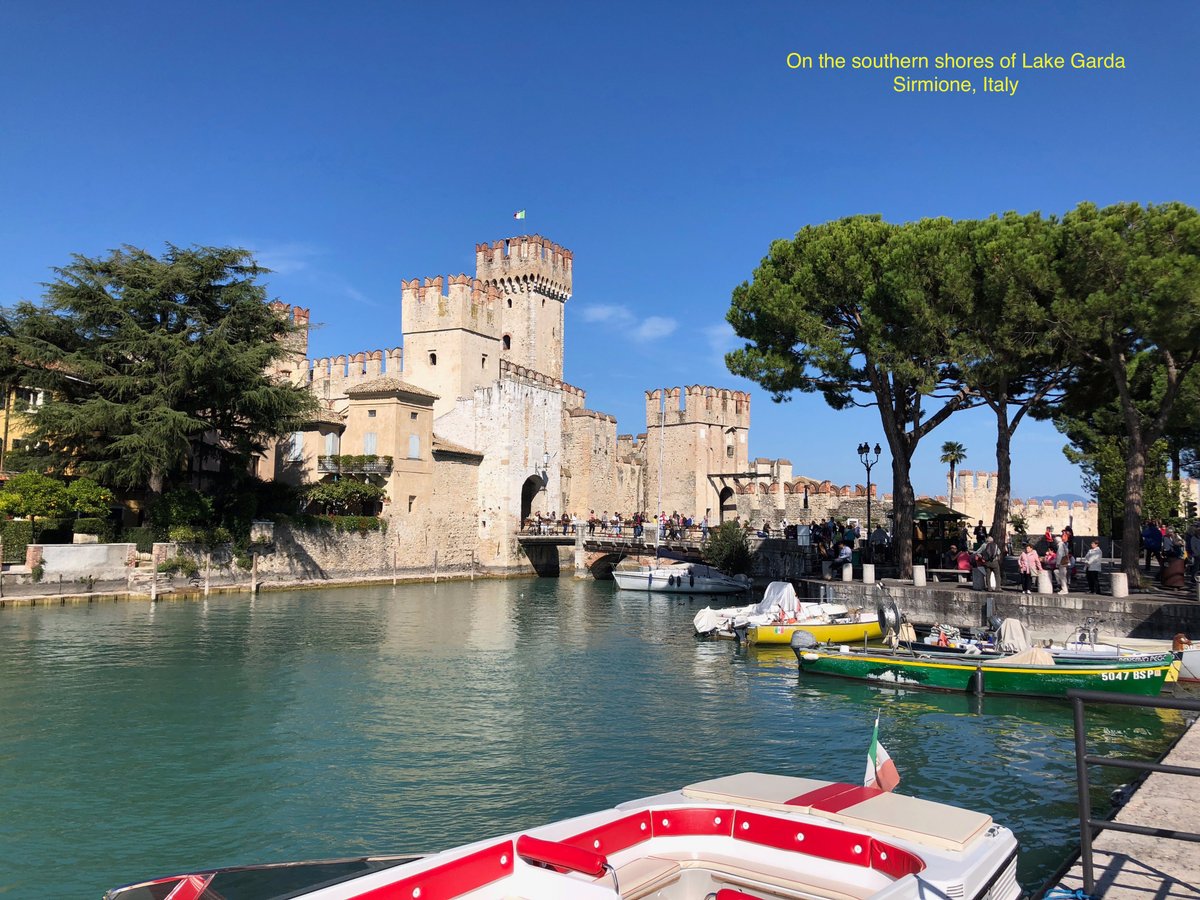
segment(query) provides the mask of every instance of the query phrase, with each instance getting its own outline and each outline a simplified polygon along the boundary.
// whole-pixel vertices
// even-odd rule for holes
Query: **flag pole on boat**
[[[892,791],[898,784],[900,779],[897,768],[884,747],[879,741],[879,715],[876,716],[871,742],[868,752],[864,786],[869,787],[876,787],[883,791]]]

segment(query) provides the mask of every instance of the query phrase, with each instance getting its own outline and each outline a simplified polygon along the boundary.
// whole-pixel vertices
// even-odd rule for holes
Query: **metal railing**
[[[1080,858],[1084,894],[1094,895],[1095,885],[1092,840],[1099,831],[1106,830],[1191,842],[1200,842],[1200,834],[1092,818],[1088,765],[1104,766],[1146,773],[1160,772],[1174,775],[1200,776],[1200,767],[1189,767],[1088,755],[1087,750],[1084,710],[1085,703],[1101,703],[1150,708],[1200,711],[1200,701],[1158,697],[1145,697],[1072,689],[1066,694],[1073,707],[1073,714],[1078,790],[1078,807],[1080,826]]]

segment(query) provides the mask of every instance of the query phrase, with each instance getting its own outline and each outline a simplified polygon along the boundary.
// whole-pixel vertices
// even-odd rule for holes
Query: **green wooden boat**
[[[950,691],[1053,697],[1064,697],[1070,688],[1154,697],[1162,690],[1172,659],[1170,653],[1147,660],[1144,656],[1131,661],[1119,659],[1083,664],[1056,664],[1051,656],[1043,650],[1032,650],[1004,658],[952,657],[871,649],[804,647],[793,644],[801,672],[858,679],[894,687],[921,688]]]

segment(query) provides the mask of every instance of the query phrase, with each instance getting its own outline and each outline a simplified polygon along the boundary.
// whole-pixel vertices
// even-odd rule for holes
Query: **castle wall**
[[[620,459],[616,434],[616,420],[612,416],[585,409],[568,410],[564,423],[564,469],[563,506],[566,511],[585,518],[592,509],[598,514],[603,511],[620,512],[624,517],[641,510],[642,467]]]
[[[1069,524],[1076,535],[1098,535],[1098,507],[1094,501],[1055,501],[1032,499],[1025,500],[1012,498],[1009,507],[1009,516],[1020,515],[1026,517],[1028,534],[1040,534],[1048,527],[1056,534]],[[953,508],[967,515],[972,525],[982,520],[989,528],[993,521],[997,473],[958,469],[953,487]],[[950,497],[937,498],[948,503]],[[947,476],[947,490],[952,486]],[[1006,521],[1006,530],[1012,530]]]

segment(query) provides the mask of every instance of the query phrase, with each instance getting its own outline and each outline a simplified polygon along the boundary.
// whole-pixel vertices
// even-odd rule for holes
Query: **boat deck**
[[[1109,900],[1173,900],[1177,898],[1200,898],[1200,844],[1103,830],[1093,841],[1095,872],[1095,894]],[[1151,774],[1115,816],[1116,821],[1200,834],[1200,778],[1155,772]],[[1193,724],[1163,761],[1170,765],[1200,767],[1200,730]],[[1083,889],[1082,868],[1078,861],[1060,884],[1070,890]]]

